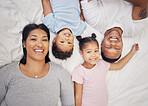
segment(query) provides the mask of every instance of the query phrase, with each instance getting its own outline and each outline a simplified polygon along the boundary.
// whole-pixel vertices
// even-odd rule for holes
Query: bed
[[[140,35],[135,37],[129,38],[127,37],[123,37],[123,50],[122,57],[126,55],[129,51],[134,43],[138,43],[139,45],[139,50],[124,68],[118,71],[110,71],[107,73],[106,82],[108,90],[109,97],[109,101],[108,106],[148,106],[148,51],[148,24],[146,24],[144,32]],[[24,26],[30,23],[41,23],[41,19],[43,18],[42,7],[41,0],[0,0],[0,15],[1,13],[0,22],[0,67],[2,67],[7,64],[14,61],[18,61],[22,56],[23,52],[22,53],[21,37],[21,33]],[[71,73],[77,65],[83,62],[83,60],[78,51],[78,41],[75,39],[74,51],[72,57],[66,60],[61,60],[54,58],[51,52],[51,42],[55,35],[55,34],[51,32],[50,50],[50,56],[49,54],[50,59],[58,64],[62,65],[65,69]],[[96,34],[100,45],[103,35],[101,34],[89,25],[87,23],[87,27],[82,36],[89,36],[93,33],[97,33]],[[147,20],[146,23],[148,22]]]

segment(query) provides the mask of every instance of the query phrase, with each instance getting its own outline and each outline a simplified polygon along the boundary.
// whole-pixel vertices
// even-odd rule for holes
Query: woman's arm
[[[60,73],[59,79],[60,83],[60,97],[62,106],[75,106],[74,93],[74,83],[72,82],[70,73],[66,70],[64,68],[60,67],[58,70]]]
[[[44,15],[45,16],[53,12],[52,11],[50,0],[42,0],[43,11]]]
[[[139,48],[138,44],[134,44],[132,47],[131,51],[124,57],[116,63],[110,63],[110,67],[109,70],[119,70],[123,68],[134,55],[139,49]]]
[[[1,106],[1,103],[5,101],[4,100],[7,90],[7,86],[5,85],[8,85],[4,82],[6,82],[5,79],[6,77],[7,79],[9,78],[4,75],[6,75],[5,72],[8,71],[3,69],[5,68],[1,68],[0,71],[0,106]]]
[[[74,84],[75,90],[75,106],[81,106],[82,98],[82,92],[83,84],[79,84],[75,82]]]
[[[4,102],[4,98],[6,94],[6,88],[4,84],[3,83],[5,82],[1,82],[4,80],[0,81],[0,106],[1,106],[1,103]],[[0,69],[0,71],[1,71],[1,70]],[[1,80],[1,79],[0,78],[0,80]]]

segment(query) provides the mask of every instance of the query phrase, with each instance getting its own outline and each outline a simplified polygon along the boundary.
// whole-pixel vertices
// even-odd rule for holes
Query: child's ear
[[[80,55],[83,57],[83,54],[81,50],[79,50]]]
[[[57,42],[56,41],[56,37],[55,37],[52,42],[53,43]]]

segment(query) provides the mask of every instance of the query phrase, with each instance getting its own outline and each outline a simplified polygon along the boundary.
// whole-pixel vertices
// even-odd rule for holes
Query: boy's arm
[[[79,0],[80,8],[80,13],[81,11],[80,15],[80,19],[83,21],[85,21],[85,20],[81,6],[81,1],[83,0]]]
[[[116,63],[110,63],[110,67],[109,70],[119,70],[123,68],[134,55],[139,49],[139,48],[138,44],[134,44],[132,47],[131,51],[124,57]]]
[[[50,0],[42,0],[43,12],[44,16],[45,16],[49,14],[53,12],[52,11]]]
[[[83,84],[79,84],[75,82],[74,84],[75,90],[75,106],[81,106],[82,98],[82,92]]]

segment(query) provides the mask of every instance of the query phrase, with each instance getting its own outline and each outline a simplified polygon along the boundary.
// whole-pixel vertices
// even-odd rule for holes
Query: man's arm
[[[52,8],[51,7],[50,0],[42,0],[43,11],[44,15],[45,16],[51,13],[52,13]]]
[[[147,11],[147,7],[148,1],[146,0],[124,0],[133,4],[133,8],[132,15],[133,20],[138,20],[146,18],[148,15]]]
[[[131,3],[134,5],[141,5],[147,2],[147,0],[124,0]]]
[[[110,63],[110,67],[109,70],[119,70],[123,68],[134,55],[139,49],[139,48],[138,44],[134,44],[132,47],[131,51],[124,57],[116,63]]]

